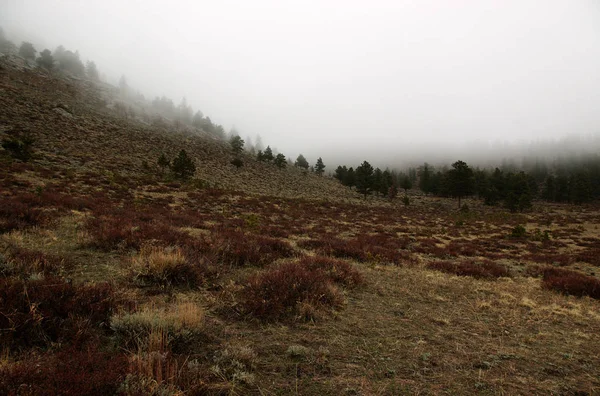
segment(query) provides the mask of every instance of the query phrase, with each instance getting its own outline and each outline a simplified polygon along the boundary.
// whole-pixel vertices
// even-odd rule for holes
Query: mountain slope
[[[246,193],[310,198],[357,198],[354,194],[331,178],[317,176],[292,167],[281,170],[270,164],[258,162],[248,152],[243,155],[244,166],[238,169],[229,163],[234,157],[227,143],[214,138],[198,130],[185,127],[178,129],[161,125],[150,125],[138,119],[124,119],[110,108],[116,100],[116,88],[79,79],[51,76],[9,61],[5,58],[0,64],[0,98],[4,104],[0,109],[0,139],[9,135],[30,134],[35,140],[36,163],[72,169],[77,172],[112,172],[124,176],[140,177],[160,174],[154,165],[162,152],[172,159],[183,148],[194,160],[197,167],[196,177],[211,186],[242,191]],[[150,169],[144,168],[144,163],[150,164]]]

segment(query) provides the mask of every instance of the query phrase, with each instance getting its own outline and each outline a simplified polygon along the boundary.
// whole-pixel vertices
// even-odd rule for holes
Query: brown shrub
[[[595,248],[593,249],[587,249],[580,253],[576,256],[577,261],[580,261],[588,263],[595,266],[600,266],[600,250],[599,248]]]
[[[162,287],[168,287],[180,285],[195,286],[201,282],[202,276],[201,266],[192,264],[182,252],[180,248],[164,248],[148,246],[143,246],[139,254],[131,259],[130,271],[134,280],[145,284],[158,285]]]
[[[247,266],[263,266],[273,262],[278,259],[292,257],[297,253],[288,242],[282,240],[238,231],[226,230],[221,230],[214,233],[207,242],[207,250],[217,258],[217,261],[225,265],[236,267]]]
[[[428,268],[460,276],[470,276],[481,279],[490,279],[502,277],[510,277],[510,271],[504,266],[488,260],[485,260],[480,262],[472,261],[439,261],[433,262],[428,265]]]
[[[349,240],[344,240],[326,235],[318,239],[305,240],[298,243],[301,247],[309,249],[316,249],[321,253],[339,258],[353,259],[362,262],[374,260],[384,262],[398,263],[408,259],[410,255],[408,251],[399,251],[408,247],[409,242],[408,238],[398,238],[384,234],[382,235],[362,235]]]
[[[46,346],[49,342],[66,341],[82,341],[81,337],[86,337],[77,318],[82,318],[91,326],[96,326],[107,320],[113,307],[113,291],[111,286],[107,284],[83,285],[75,286],[57,277],[49,277],[39,280],[0,279],[0,338],[6,346]]]
[[[22,229],[31,226],[41,225],[47,218],[40,208],[29,205],[23,202],[17,197],[12,197],[0,196],[0,233],[8,232],[15,229]]]
[[[321,308],[340,307],[343,301],[343,297],[339,290],[333,286],[325,272],[321,270],[312,270],[297,262],[285,264],[250,277],[243,291],[242,304],[245,311],[262,320],[272,320],[290,316],[297,316],[304,314],[311,319],[315,311]]]
[[[315,257],[305,257],[300,260],[299,264],[304,266],[311,271],[322,271],[326,274],[327,278],[336,283],[342,284],[347,287],[354,287],[364,283],[364,276],[348,262],[327,257],[317,256]]]
[[[557,291],[567,295],[582,296],[588,296],[595,299],[600,299],[600,280],[592,276],[589,276],[575,271],[550,267],[542,269],[543,278],[542,283],[544,288]]]
[[[0,394],[11,395],[74,395],[112,395],[116,394],[120,384],[125,377],[128,367],[127,358],[122,354],[112,354],[100,351],[93,347],[85,350],[67,349],[54,354],[46,354],[8,365],[0,365]]]
[[[123,248],[130,248],[139,250],[144,243],[151,242],[165,246],[172,245],[184,245],[190,238],[188,234],[175,229],[168,224],[161,221],[160,217],[154,219],[152,215],[139,213],[129,213],[123,212],[108,216],[103,216],[91,218],[87,223],[86,226],[93,238],[92,246],[99,249],[107,251]]]
[[[48,254],[11,245],[7,249],[4,259],[0,258],[0,276],[17,276],[23,278],[27,278],[33,274],[55,275],[59,272],[61,268],[68,268],[72,266],[71,262],[59,256]]]

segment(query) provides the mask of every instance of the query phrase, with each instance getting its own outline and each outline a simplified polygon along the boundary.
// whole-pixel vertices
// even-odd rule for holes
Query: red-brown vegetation
[[[470,260],[468,261],[460,260],[454,261],[436,261],[429,264],[428,268],[460,276],[469,276],[481,279],[492,279],[502,277],[510,277],[511,275],[509,270],[504,266],[489,260],[478,261]]]
[[[544,287],[548,289],[557,291],[567,295],[582,296],[588,296],[595,299],[600,299],[600,280],[595,277],[586,275],[576,271],[551,267],[542,269],[543,280],[542,281]]]
[[[88,326],[96,326],[107,320],[114,305],[112,287],[107,284],[80,285],[76,286],[57,277],[47,277],[39,280],[0,279],[0,336],[5,346],[18,347],[46,346],[53,342],[66,342],[77,343],[81,341],[81,337],[87,337],[86,333],[81,331],[79,319],[83,319]]]
[[[291,262],[264,271],[249,278],[243,291],[242,300],[242,305],[245,311],[262,320],[273,320],[283,318],[287,316],[308,316],[307,319],[312,319],[314,313],[312,309],[339,307],[343,302],[343,297],[341,293],[330,281],[328,276],[323,270],[311,269],[301,263]]]
[[[45,395],[49,396],[68,395],[72,396],[85,395],[115,395],[127,372],[128,363],[126,355],[104,352],[95,347],[82,349],[70,348],[62,350],[56,353],[48,353],[38,356],[34,355],[24,360],[6,366],[0,365],[0,394],[7,395]]]

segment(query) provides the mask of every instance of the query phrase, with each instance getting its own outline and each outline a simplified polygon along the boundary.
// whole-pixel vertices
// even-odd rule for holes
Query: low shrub
[[[484,260],[480,262],[472,261],[436,261],[429,264],[428,268],[460,276],[469,276],[481,279],[492,279],[502,277],[510,277],[511,275],[508,269],[504,266],[488,260]]]
[[[123,347],[132,350],[151,351],[171,349],[184,351],[187,345],[202,333],[204,318],[204,311],[193,302],[179,302],[172,308],[168,310],[153,308],[147,308],[137,312],[114,315],[111,319],[111,327]],[[157,343],[162,343],[162,347],[156,348]]]
[[[525,227],[524,226],[519,224],[512,229],[510,234],[509,235],[510,238],[517,239],[522,239],[526,237],[527,236],[527,232]]]
[[[150,242],[166,246],[184,245],[190,238],[189,235],[175,229],[168,224],[162,221],[161,216],[155,219],[153,215],[149,213],[138,213],[130,214],[117,212],[107,216],[99,216],[92,218],[87,222],[86,226],[93,239],[90,246],[106,251],[129,248],[139,250],[143,244]]]
[[[299,262],[290,262],[276,267],[250,277],[247,282],[247,286],[243,289],[242,304],[245,311],[262,320],[273,320],[289,316],[300,316],[306,319],[314,319],[318,310],[322,308],[340,307],[344,301],[341,293],[331,282],[325,271],[311,269]]]
[[[372,261],[389,262],[397,264],[405,260],[408,260],[410,255],[408,251],[400,251],[408,248],[410,241],[406,238],[399,238],[387,235],[361,235],[357,237],[349,240],[344,240],[334,237],[329,237],[325,236],[320,239],[314,239],[301,241],[297,244],[303,248],[312,249],[317,249],[320,253],[333,256],[338,258],[353,259],[361,262]]]
[[[128,370],[128,359],[122,354],[116,354],[103,352],[94,347],[88,349],[80,350],[73,348],[66,349],[53,354],[46,354],[11,364],[0,365],[0,394],[13,395],[115,395]]]
[[[588,296],[595,299],[600,299],[600,280],[595,277],[586,275],[572,270],[548,267],[541,270],[543,276],[542,283],[544,288],[557,291],[567,295],[582,296]]]
[[[112,287],[106,283],[75,286],[57,277],[47,277],[37,280],[25,280],[10,278],[0,280],[0,339],[5,346],[16,347],[46,346],[53,342],[69,341],[75,343],[84,340],[88,335],[86,329],[94,326],[98,327],[104,322],[108,320],[114,304]]]
[[[595,248],[593,249],[587,249],[583,251],[576,256],[577,261],[588,263],[595,266],[599,266],[600,268],[600,250],[599,248]]]
[[[278,259],[292,257],[297,253],[288,242],[279,239],[236,231],[224,230],[220,230],[215,232],[207,242],[207,250],[211,252],[215,256],[217,261],[225,265],[234,267],[251,266],[264,266],[273,262]]]
[[[33,275],[56,275],[62,269],[71,267],[71,263],[64,259],[58,256],[46,254],[36,251],[26,249],[15,246],[9,246],[5,254],[0,255],[0,275],[5,277],[14,276],[26,279]]]
[[[364,283],[364,276],[348,262],[327,257],[316,256],[314,257],[305,257],[300,260],[299,264],[312,271],[323,271],[330,280],[336,283],[341,284],[347,287],[354,287]]]
[[[131,260],[130,270],[134,281],[139,282],[145,285],[157,285],[161,287],[167,287],[183,285],[191,286],[195,286],[201,282],[202,275],[199,266],[189,262],[187,258],[179,248],[173,247],[164,248],[148,246],[143,246],[139,254],[133,257]]]
[[[18,197],[4,196],[0,196],[0,233],[8,232],[15,229],[22,229],[31,226],[41,225],[47,218],[40,208],[31,206],[21,201]]]

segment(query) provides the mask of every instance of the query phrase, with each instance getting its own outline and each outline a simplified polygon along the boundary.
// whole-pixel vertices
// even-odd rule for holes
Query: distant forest
[[[555,202],[580,204],[597,200],[600,196],[600,156],[596,154],[589,154],[576,157],[549,159],[524,160],[520,169],[513,165],[505,165],[491,169],[472,168],[465,161],[457,161],[450,167],[435,168],[426,163],[416,168],[409,168],[406,173],[374,168],[366,161],[356,168],[341,166],[337,167],[334,177],[344,185],[357,190],[365,196],[372,194],[394,198],[400,189],[409,190],[417,186],[423,193],[437,196],[458,198],[459,206],[461,198],[474,196],[482,200],[488,205],[503,205],[512,211],[523,211],[530,208],[533,200],[538,199]]]

